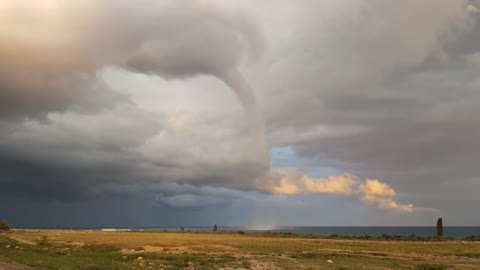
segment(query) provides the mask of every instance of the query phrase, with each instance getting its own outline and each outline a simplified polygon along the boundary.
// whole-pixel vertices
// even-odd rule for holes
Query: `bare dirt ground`
[[[9,263],[0,261],[0,270],[26,270],[30,269],[29,267],[16,263],[9,262]]]
[[[169,258],[161,264],[164,269],[237,269],[272,270],[289,269],[480,269],[480,242],[473,242],[456,240],[436,241],[361,240],[357,239],[340,239],[276,235],[271,234],[207,233],[181,232],[111,232],[55,230],[14,230],[8,237],[23,245],[37,245],[43,241],[53,246],[71,246],[76,248],[89,247],[93,245],[111,246],[119,248],[120,256],[131,258],[143,258],[134,267],[153,269],[158,258]],[[189,260],[205,258],[210,268],[199,268]],[[185,268],[168,268],[172,260],[178,265],[183,265],[181,260],[185,260]],[[24,269],[22,268],[5,268],[9,269]],[[219,259],[225,262],[217,263]]]

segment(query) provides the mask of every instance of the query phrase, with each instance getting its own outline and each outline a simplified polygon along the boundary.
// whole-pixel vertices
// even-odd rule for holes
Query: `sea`
[[[218,231],[242,231],[247,233],[264,232],[270,232],[319,235],[326,236],[336,235],[341,236],[380,236],[384,235],[395,236],[409,236],[432,237],[436,235],[436,227],[420,226],[403,226],[399,227],[391,226],[310,226],[284,226],[266,229],[253,229],[248,227],[232,226],[218,226]],[[480,226],[444,226],[444,236],[454,238],[465,238],[471,236],[480,236]],[[156,228],[136,228],[133,230],[141,229],[147,231],[163,230],[172,231],[181,231],[180,227],[158,227]],[[201,227],[184,227],[184,230],[195,231],[212,231],[213,227],[199,226]]]

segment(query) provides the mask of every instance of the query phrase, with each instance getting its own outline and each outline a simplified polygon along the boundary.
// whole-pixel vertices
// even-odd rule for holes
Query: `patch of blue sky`
[[[339,174],[344,172],[338,168],[323,166],[321,164],[317,164],[316,161],[301,157],[297,156],[293,148],[289,146],[284,147],[272,147],[270,153],[271,153],[272,167],[276,168],[295,167],[302,171],[309,176],[313,178],[321,178],[329,176],[335,174]]]

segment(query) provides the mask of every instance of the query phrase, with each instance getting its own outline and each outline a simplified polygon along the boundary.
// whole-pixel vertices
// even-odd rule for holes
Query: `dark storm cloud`
[[[19,120],[5,120],[2,126],[2,151],[21,158],[12,162],[30,167],[39,175],[37,180],[45,182],[45,189],[26,190],[25,194],[37,193],[44,198],[60,196],[61,198],[76,197],[62,194],[62,190],[84,193],[77,185],[88,186],[88,192],[96,192],[105,184],[137,181],[141,184],[168,180],[188,183],[222,185],[227,181],[239,188],[251,188],[251,184],[236,183],[240,178],[253,179],[263,165],[256,165],[254,153],[247,158],[231,155],[235,165],[223,164],[228,158],[212,155],[209,160],[189,155],[188,149],[178,151],[178,147],[191,145],[195,147],[205,141],[192,140],[188,144],[176,129],[182,119],[168,118],[163,115],[151,115],[139,108],[134,107],[127,98],[112,93],[106,97],[111,104],[103,104],[102,93],[109,93],[101,79],[102,69],[111,65],[147,74],[154,74],[170,78],[181,78],[204,74],[219,76],[231,72],[248,56],[258,56],[263,46],[263,41],[251,15],[237,5],[224,5],[207,1],[146,1],[134,3],[126,1],[106,1],[60,2],[46,7],[39,5],[28,6],[21,3],[6,3],[2,8],[2,24],[13,26],[2,30],[0,53],[2,60],[0,71],[0,117],[12,117]],[[35,181],[29,174],[16,174],[14,169],[2,169],[3,191],[29,189],[28,181]],[[155,148],[159,154],[141,146],[149,139],[161,141]],[[202,129],[199,137],[210,140]],[[33,119],[23,120],[24,115]],[[21,165],[9,165],[18,169]],[[228,155],[227,150],[219,155]]]
[[[243,190],[255,189],[255,179],[258,172],[263,170],[263,164],[257,164],[251,154],[242,152],[251,142],[243,134],[214,132],[215,136],[211,134],[220,122],[206,117],[189,124],[187,130],[182,130],[180,119],[167,119],[163,116],[139,111],[129,104],[94,114],[60,113],[50,114],[46,120],[26,120],[19,123],[3,122],[1,135],[0,147],[3,158],[0,181],[3,193],[47,200],[75,200],[109,193],[140,194],[157,193],[169,196],[183,191],[181,186],[175,188],[162,184],[165,182],[191,185],[190,192],[201,186],[228,187]],[[223,126],[233,130],[236,125],[229,120],[221,120],[227,122]]]
[[[105,196],[134,196],[152,199],[159,207],[192,209],[242,206],[264,194],[249,194],[266,188],[256,180],[269,167],[258,160],[258,151],[253,151],[246,117],[233,109],[237,103],[232,96],[221,97],[215,90],[229,91],[225,85],[208,84],[197,89],[190,85],[200,82],[202,75],[213,75],[225,80],[224,73],[243,71],[257,90],[259,113],[264,111],[272,146],[290,146],[310,164],[325,165],[363,177],[374,177],[389,183],[400,199],[429,207],[444,207],[433,198],[439,194],[456,198],[476,188],[479,176],[476,163],[480,158],[478,108],[480,101],[478,73],[480,66],[478,42],[479,14],[467,6],[473,1],[425,0],[386,1],[379,0],[342,3],[335,1],[268,1],[264,2],[218,1],[146,1],[85,1],[73,3],[60,3],[53,9],[40,12],[29,7],[1,8],[0,27],[0,182],[2,195],[42,200],[79,201]],[[198,90],[219,100],[198,108],[198,98],[184,99],[183,110],[168,107],[177,101],[166,95],[146,93],[137,88],[121,93],[104,81],[105,68],[125,70],[116,81],[127,82],[138,75],[145,81],[156,75],[173,81],[151,86],[158,93],[179,85],[193,93]],[[146,109],[142,101],[154,99],[156,110]],[[260,62],[248,63],[247,59],[256,59],[265,52]],[[270,12],[275,3],[278,12]]]
[[[2,177],[0,184],[2,188],[0,191],[2,197],[17,197],[41,200],[48,200],[55,198],[64,201],[74,201],[87,198],[91,192],[88,185],[85,181],[80,181],[83,177],[81,177],[70,169],[63,169],[56,166],[48,166],[37,164],[33,161],[17,159],[11,156],[0,156],[0,161],[2,165],[1,173]]]
[[[206,1],[144,1],[132,3],[128,1],[108,1],[56,2],[46,10],[41,10],[42,4],[31,6],[22,3],[6,2],[2,8],[2,32],[0,50],[2,65],[0,69],[0,98],[1,115],[20,114],[33,115],[55,110],[62,110],[68,105],[76,102],[79,96],[90,95],[97,82],[97,74],[102,68],[114,65],[144,73],[151,73],[168,77],[187,77],[202,74],[217,74],[234,69],[249,54],[257,56],[263,47],[261,37],[249,14],[231,7],[222,7]]]
[[[477,12],[472,12],[466,2],[430,1],[406,1],[397,3],[390,9],[382,4],[365,6],[366,11],[376,14],[368,17],[346,22],[340,19],[345,24],[317,25],[327,37],[317,39],[323,41],[316,49],[298,45],[299,51],[292,50],[289,60],[294,63],[295,73],[288,80],[290,89],[303,89],[294,94],[281,85],[274,85],[281,94],[276,97],[276,102],[269,104],[271,112],[268,116],[277,136],[284,126],[295,131],[289,140],[281,136],[274,137],[280,145],[293,145],[298,155],[315,160],[320,164],[336,164],[358,175],[378,177],[392,184],[395,188],[413,196],[420,204],[442,208],[446,204],[432,198],[442,194],[452,195],[449,190],[454,185],[457,191],[469,192],[479,175],[474,162],[480,158],[478,138],[480,125],[475,116],[479,113],[480,96],[477,65],[474,56],[480,49],[475,40],[480,28]],[[275,68],[275,77],[288,77],[293,70],[284,66]],[[315,55],[319,60],[306,67],[298,65]],[[422,15],[414,16],[401,14],[410,13],[409,6]],[[432,8],[438,11],[434,16],[426,11]],[[359,29],[353,34],[349,29]],[[336,42],[344,37],[344,42]]]

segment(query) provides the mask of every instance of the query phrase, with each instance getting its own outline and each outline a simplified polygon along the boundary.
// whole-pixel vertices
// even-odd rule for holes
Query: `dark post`
[[[443,222],[442,218],[439,218],[437,221],[437,226],[436,228],[437,232],[437,236],[439,237],[443,237]]]
[[[213,232],[216,232],[218,228],[216,224],[215,223],[213,230]]]

